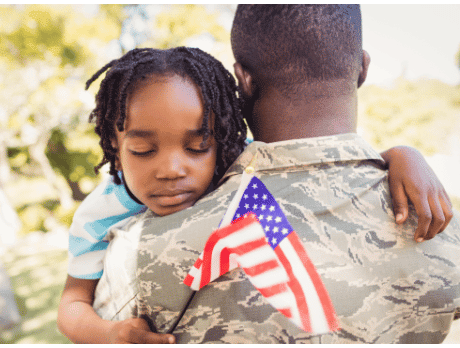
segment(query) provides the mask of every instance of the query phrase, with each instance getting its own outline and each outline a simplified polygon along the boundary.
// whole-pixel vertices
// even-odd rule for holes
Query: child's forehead
[[[202,96],[198,86],[183,77],[176,75],[163,76],[159,79],[153,78],[145,82],[131,93],[127,100],[126,127],[131,128],[132,126],[145,128],[149,125],[166,125],[172,129],[178,129],[180,124],[189,129],[199,129],[203,126],[203,122],[205,110]],[[213,119],[212,115],[209,120]]]

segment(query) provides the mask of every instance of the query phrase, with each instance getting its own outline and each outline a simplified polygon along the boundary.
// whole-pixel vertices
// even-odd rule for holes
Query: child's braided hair
[[[149,48],[133,49],[120,58],[110,62],[93,75],[86,83],[86,89],[102,74],[107,71],[96,97],[96,107],[90,114],[89,121],[96,123],[95,131],[100,137],[100,144],[103,151],[103,159],[95,168],[96,174],[105,163],[110,163],[110,173],[113,177],[115,183],[122,184],[117,174],[116,163],[117,150],[112,146],[112,140],[116,139],[115,124],[119,132],[123,131],[126,118],[126,103],[127,97],[133,90],[138,82],[145,80],[152,76],[169,76],[176,75],[189,79],[195,83],[201,91],[204,104],[204,115],[203,120],[204,142],[208,136],[213,135],[218,145],[216,165],[216,169],[213,182],[216,183],[244,149],[247,130],[242,115],[238,88],[233,77],[220,62],[210,55],[196,48],[179,47],[166,50],[162,50]],[[209,129],[209,118],[211,109],[215,116],[214,129]]]

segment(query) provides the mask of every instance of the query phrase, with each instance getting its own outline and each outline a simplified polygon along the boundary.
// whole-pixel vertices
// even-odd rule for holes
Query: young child
[[[133,319],[120,322],[110,322],[100,319],[91,307],[97,283],[102,274],[103,259],[107,244],[104,239],[110,226],[132,215],[138,214],[148,208],[161,217],[191,207],[198,199],[212,188],[245,147],[246,129],[241,112],[241,107],[234,78],[217,60],[199,49],[180,47],[167,50],[145,49],[135,49],[106,65],[87,82],[87,87],[103,73],[108,70],[96,98],[96,107],[89,118],[96,121],[96,130],[105,156],[96,169],[109,162],[111,178],[102,183],[86,198],[77,211],[70,229],[69,250],[69,274],[61,301],[58,318],[58,324],[62,332],[74,342],[102,343],[117,342],[141,343],[143,338],[122,336],[133,326],[146,324],[140,319]],[[150,333],[160,343],[174,342],[173,336]]]
[[[246,136],[246,128],[241,112],[241,107],[234,78],[216,59],[198,49],[180,47],[167,50],[145,49],[135,49],[100,69],[87,83],[87,87],[102,74],[107,71],[96,97],[96,107],[89,118],[96,121],[96,129],[104,155],[96,170],[109,162],[111,177],[100,184],[82,203],[76,213],[70,230],[69,247],[69,273],[59,308],[58,323],[60,330],[75,343],[174,343],[173,335],[151,333],[145,320],[137,318],[116,322],[103,320],[97,316],[92,307],[96,285],[103,272],[103,259],[108,244],[104,239],[110,227],[128,217],[150,209],[160,217],[191,207],[201,196],[211,191],[228,168],[244,149]]]

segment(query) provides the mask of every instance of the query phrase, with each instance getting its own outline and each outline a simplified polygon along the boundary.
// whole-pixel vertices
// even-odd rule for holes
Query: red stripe
[[[328,324],[330,331],[335,331],[339,329],[339,325],[338,321],[332,302],[324,285],[314,265],[311,261],[306,252],[301,241],[297,235],[294,230],[294,233],[290,233],[287,237],[303,264],[310,277],[318,295],[325,314]]]
[[[195,263],[194,267],[198,269],[200,268],[203,262],[203,260],[199,257]]]
[[[223,248],[220,255],[220,275],[222,275],[228,272],[229,271],[229,267],[230,259],[229,261],[230,256],[230,252],[228,248]]]
[[[263,288],[258,288],[259,292],[265,297],[267,298],[278,294],[281,293],[288,291],[288,289],[285,283],[281,283],[275,285]]]
[[[274,250],[278,257],[278,258],[285,269],[289,277],[288,285],[294,294],[301,321],[302,327],[306,332],[312,332],[310,319],[309,312],[305,296],[299,282],[295,277],[292,270],[290,263],[281,248],[278,245]],[[295,233],[295,231],[290,233],[290,234]]]
[[[203,253],[203,262],[200,285],[200,289],[204,286],[209,283],[211,274],[212,260],[212,256],[215,245],[222,239],[246,227],[257,220],[256,216],[253,214],[249,214],[246,218],[242,219],[236,223],[214,231],[209,238],[205,245]]]
[[[183,282],[184,284],[190,287],[192,285],[194,278],[195,277],[193,277],[189,274],[187,274],[187,275]]]
[[[280,308],[276,309],[281,313],[288,318],[292,318],[292,313],[290,308],[285,308],[279,309]]]
[[[265,238],[266,237],[261,237],[261,238],[248,242],[242,244],[237,246],[237,247],[228,249],[231,251],[231,252],[241,256],[247,253],[264,246],[267,246],[268,244]]]
[[[248,268],[244,268],[245,273],[249,276],[253,277],[263,273],[270,270],[271,270],[281,266],[280,265],[277,260],[271,260],[264,262]]]

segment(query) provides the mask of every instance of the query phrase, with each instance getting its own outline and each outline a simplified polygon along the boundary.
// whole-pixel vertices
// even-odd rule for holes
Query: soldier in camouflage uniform
[[[289,103],[280,93],[276,99],[267,85],[260,87],[261,77],[249,72],[250,62],[243,63],[235,47],[238,43],[239,20],[264,25],[261,17],[266,10],[269,22],[276,17],[294,27],[295,16],[309,16],[302,23],[333,23],[339,27],[347,22],[341,7],[313,5],[313,11],[304,5],[286,6],[257,6],[260,14],[249,5],[238,8],[232,34],[232,42],[237,62],[235,70],[247,102],[247,120],[257,141],[250,144],[222,179],[223,185],[191,207],[173,215],[157,218],[149,211],[126,222],[111,232],[114,238],[109,247],[102,277],[97,289],[94,307],[102,318],[120,321],[133,315],[148,319],[152,330],[163,333],[172,328],[193,292],[182,282],[202,251],[209,234],[218,226],[240,182],[242,172],[256,154],[255,173],[273,195],[302,241],[309,256],[316,267],[328,291],[341,325],[341,331],[320,335],[312,335],[300,330],[273,308],[251,284],[241,269],[237,268],[209,284],[195,294],[174,332],[177,343],[442,343],[460,306],[460,225],[455,217],[441,235],[422,243],[415,243],[416,215],[413,208],[405,225],[396,225],[389,193],[387,172],[382,157],[356,134],[356,109],[346,107],[356,100],[356,88],[364,81],[369,61],[365,54],[359,74],[352,75],[356,85],[350,94],[344,93],[343,85],[332,83],[335,88],[342,88],[337,95],[320,82],[301,87],[308,102]],[[317,128],[301,127],[309,119],[292,117],[296,104],[303,112],[309,104],[315,111]],[[320,127],[324,112],[334,113],[334,97],[342,112],[336,123],[328,129]],[[279,29],[278,23],[265,24],[265,28]],[[332,104],[319,105],[325,95]],[[264,108],[265,97],[271,102],[271,109]],[[327,40],[327,31],[314,37]],[[287,103],[291,107],[275,116]],[[256,29],[246,30],[256,37]],[[284,116],[292,122],[284,124]]]

